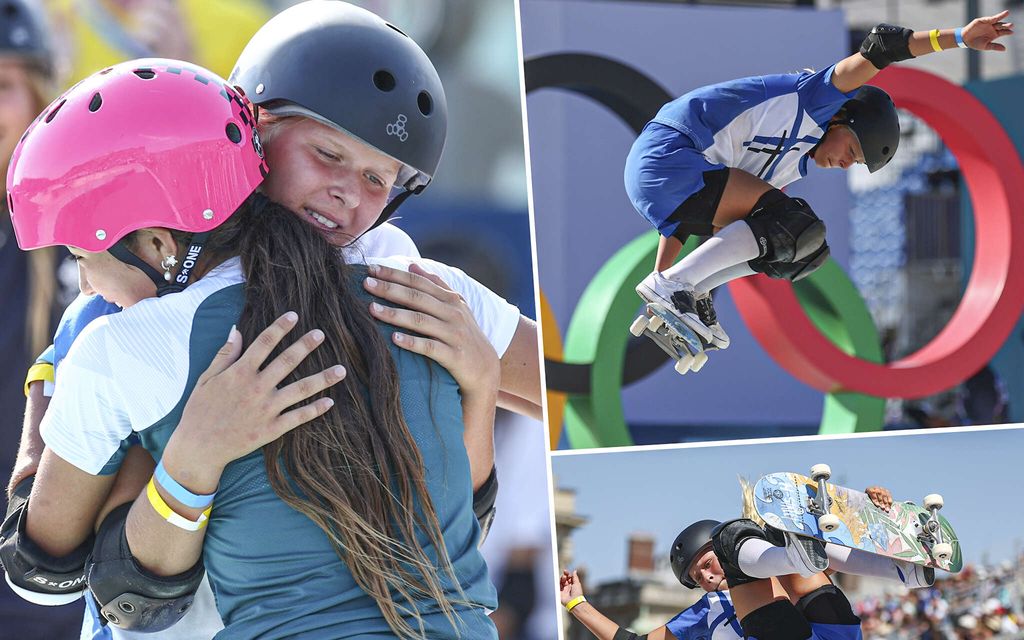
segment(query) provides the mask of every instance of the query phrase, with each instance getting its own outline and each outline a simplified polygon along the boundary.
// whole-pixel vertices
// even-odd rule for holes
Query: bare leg
[[[655,271],[662,272],[672,266],[682,249],[682,244],[678,238],[670,237],[660,236],[656,260]]]
[[[804,596],[809,594],[823,586],[831,584],[829,577],[823,572],[809,577],[803,577],[796,574],[779,576],[778,580],[794,605]]]
[[[773,188],[770,184],[745,171],[733,168],[729,173],[729,178],[712,222],[715,227],[724,227],[737,221],[746,218],[760,198],[762,196]]]

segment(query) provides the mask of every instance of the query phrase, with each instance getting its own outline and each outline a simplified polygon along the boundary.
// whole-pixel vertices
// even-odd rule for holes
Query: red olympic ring
[[[818,332],[800,306],[790,284],[761,276],[736,280],[729,287],[743,320],[765,350],[794,377],[823,392],[854,391],[878,397],[916,398],[944,391],[970,377],[994,356],[1014,328],[1024,307],[1024,169],[1017,151],[1001,125],[985,106],[965,89],[932,74],[914,69],[891,67],[877,76],[874,83],[888,92],[897,106],[908,110],[930,124],[957,159],[971,197],[976,234],[973,268],[963,297],[948,325],[922,349],[894,363],[876,364],[845,354]]]

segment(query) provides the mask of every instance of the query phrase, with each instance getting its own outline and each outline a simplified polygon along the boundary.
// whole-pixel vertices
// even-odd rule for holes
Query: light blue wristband
[[[966,44],[963,39],[962,33],[963,29],[962,28],[958,28],[954,30],[954,34],[957,46],[960,48],[968,48]]]
[[[154,478],[160,485],[164,489],[176,500],[187,507],[196,509],[205,508],[212,503],[216,492],[209,494],[195,494],[189,491],[172,478],[165,469],[161,459],[156,468],[154,474]]]

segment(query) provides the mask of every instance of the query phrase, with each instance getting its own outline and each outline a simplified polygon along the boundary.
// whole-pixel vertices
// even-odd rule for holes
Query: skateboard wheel
[[[694,355],[694,360],[691,366],[691,370],[696,373],[706,364],[708,360],[708,356],[703,351]]]
[[[823,532],[830,533],[839,529],[841,522],[837,515],[831,514],[825,514],[818,518],[818,523],[819,527]]]
[[[816,464],[812,466],[810,473],[811,479],[816,482],[820,479],[828,480],[831,475],[831,470],[828,464]]]
[[[924,497],[923,502],[924,508],[927,510],[931,510],[932,508],[941,509],[944,505],[943,497],[939,494],[930,494]]]
[[[663,319],[657,316],[655,316],[649,319],[648,329],[653,332],[657,332],[665,324]]]
[[[637,337],[641,337],[648,326],[650,321],[648,317],[644,315],[641,315],[634,320],[629,329],[630,333]]]
[[[679,375],[684,375],[690,371],[692,364],[694,360],[693,356],[687,355],[676,362],[674,368]]]
[[[944,563],[949,561],[953,554],[952,544],[947,543],[937,543],[932,549],[932,553],[936,560]]]

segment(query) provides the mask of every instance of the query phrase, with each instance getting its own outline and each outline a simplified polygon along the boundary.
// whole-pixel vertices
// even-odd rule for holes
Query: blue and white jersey
[[[749,77],[699,88],[663,106],[652,121],[675,129],[689,137],[710,162],[747,171],[779,189],[806,175],[809,151],[820,141],[829,120],[855,92],[844,94],[831,83],[834,65],[822,71]]]
[[[753,636],[744,635],[728,590],[707,593],[697,602],[668,622],[665,628],[678,640],[742,640],[749,637],[753,640],[757,639]],[[809,621],[812,633],[806,640],[863,640],[860,624],[823,624]]]
[[[665,625],[668,630],[677,640],[742,640],[744,636],[731,601],[728,591],[708,592],[699,601],[676,616]]]

